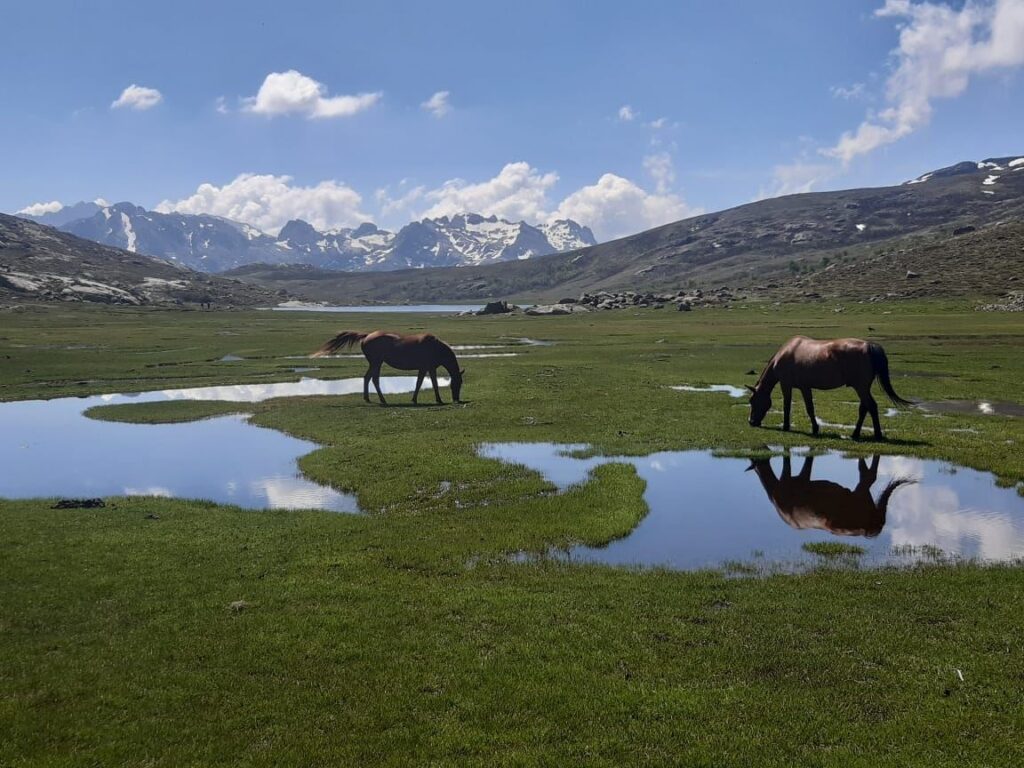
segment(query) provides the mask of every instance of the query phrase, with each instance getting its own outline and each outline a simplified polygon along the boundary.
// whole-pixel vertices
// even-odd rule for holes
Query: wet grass
[[[859,546],[842,542],[808,542],[803,544],[801,548],[806,552],[817,555],[824,558],[854,558],[862,556],[866,553],[866,549]]]
[[[250,405],[245,403],[214,401],[168,401],[144,404],[135,404],[131,403],[94,406],[84,412],[85,416],[99,420],[145,424],[181,423],[224,415],[250,412]]]
[[[711,572],[619,569],[540,558],[510,563],[508,554],[606,542],[629,531],[644,514],[642,482],[628,465],[601,466],[591,482],[558,495],[532,471],[476,457],[478,442],[508,440],[582,442],[619,454],[706,447],[739,451],[781,445],[926,455],[997,472],[1008,485],[1024,481],[1021,419],[905,412],[886,421],[890,444],[809,437],[801,409],[795,408],[795,433],[747,428],[742,400],[668,390],[674,384],[746,383],[787,334],[872,336],[889,350],[897,392],[914,398],[1010,398],[1024,375],[1024,319],[935,303],[832,312],[828,306],[680,313],[653,311],[559,318],[444,318],[52,309],[5,314],[0,335],[0,396],[4,399],[297,379],[284,356],[307,352],[342,327],[429,328],[455,344],[494,343],[501,335],[551,338],[558,346],[529,348],[516,358],[468,361],[464,406],[379,408],[352,396],[284,399],[256,404],[214,404],[323,445],[300,463],[315,480],[356,492],[367,515],[246,511],[198,502],[146,498],[112,499],[99,510],[51,510],[52,499],[0,503],[0,764],[314,764],[1011,765],[1021,763],[1024,569],[960,564],[874,571],[832,568],[746,580],[742,562]],[[183,420],[215,415],[203,402],[121,405],[103,415],[142,421]],[[843,424],[857,413],[847,393],[825,393],[817,399],[820,417]],[[326,379],[362,375],[361,360],[321,360]],[[229,365],[214,362],[229,352],[246,358]],[[945,377],[905,375],[935,370]]]

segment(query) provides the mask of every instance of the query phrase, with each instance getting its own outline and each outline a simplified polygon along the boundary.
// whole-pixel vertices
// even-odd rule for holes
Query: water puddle
[[[725,393],[734,398],[741,398],[749,396],[749,390],[743,387],[739,387],[725,384],[714,384],[703,387],[699,387],[688,385],[681,385],[671,386],[668,388],[678,391],[705,393]]]
[[[235,362],[242,361],[246,358],[236,355],[232,354],[227,354],[220,358],[219,358],[218,362]]]
[[[593,468],[606,463],[631,463],[646,484],[644,498],[650,511],[629,534],[602,547],[579,546],[549,554],[564,559],[620,565],[659,566],[686,570],[742,562],[768,569],[794,570],[827,560],[805,549],[839,542],[863,549],[853,560],[863,566],[906,564],[935,558],[940,550],[945,556],[1007,562],[1024,556],[1024,499],[1012,488],[998,488],[992,475],[943,462],[902,456],[887,456],[857,459],[835,452],[755,460],[715,456],[709,451],[663,452],[640,457],[578,456],[585,445],[541,443],[483,444],[479,455],[532,468],[562,491],[587,481]]]
[[[363,379],[323,380],[305,378],[297,382],[217,386],[123,394],[0,403],[0,497],[16,498],[142,495],[202,499],[254,509],[318,509],[342,512],[358,512],[356,497],[306,480],[297,469],[297,459],[317,448],[316,444],[248,423],[245,415],[225,416],[185,423],[148,425],[99,421],[82,415],[90,406],[182,400],[211,400],[252,403],[276,397],[361,394]],[[381,386],[386,395],[413,392],[415,377],[382,377]]]
[[[465,312],[474,312],[482,309],[484,305],[474,304],[433,304],[411,305],[378,305],[356,306],[335,306],[297,303],[272,307],[273,311],[295,311],[341,313],[427,313],[450,314]]]
[[[936,413],[945,413],[979,415],[991,415],[1017,417],[1024,417],[1024,404],[1008,402],[985,400],[943,400],[941,401],[926,401],[915,403],[919,408]]]

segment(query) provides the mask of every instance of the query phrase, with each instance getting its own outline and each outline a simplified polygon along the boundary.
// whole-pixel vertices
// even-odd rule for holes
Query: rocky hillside
[[[227,278],[209,276],[166,261],[98,244],[22,218],[0,214],[0,303],[9,304],[36,301],[78,301],[133,305],[162,304],[171,305],[208,302],[215,306],[271,306],[284,298],[261,287]]]
[[[761,287],[766,294],[828,264],[867,264],[871,258],[906,247],[903,241],[929,245],[923,253],[963,247],[954,232],[982,232],[964,243],[987,243],[986,230],[1024,219],[1024,157],[1012,156],[959,164],[931,172],[899,186],[802,194],[769,199],[676,222],[623,239],[545,258],[453,270],[403,271],[381,274],[337,274],[306,267],[252,267],[234,272],[237,277],[332,302],[475,300],[498,298],[529,298],[550,299],[597,290],[661,290],[693,284]],[[984,265],[977,274],[987,276],[987,283],[970,283],[976,291],[999,293],[1002,277],[991,251],[976,249],[960,256]],[[1012,244],[1006,248],[1020,248],[1019,233],[1006,234]],[[904,274],[883,273],[882,281],[904,280]],[[855,281],[860,273],[852,268],[848,276]]]
[[[321,231],[301,219],[288,222],[275,237],[248,225],[216,216],[156,212],[128,203],[100,207],[90,203],[72,207],[89,212],[87,216],[60,224],[61,229],[81,237],[134,252],[160,257],[205,272],[219,272],[255,263],[278,264],[306,264],[327,270],[372,271],[433,267],[477,265],[539,257],[596,243],[591,230],[567,219],[537,226],[471,214],[436,218],[410,223],[394,234],[367,222],[355,228]],[[66,213],[65,208],[50,217]]]

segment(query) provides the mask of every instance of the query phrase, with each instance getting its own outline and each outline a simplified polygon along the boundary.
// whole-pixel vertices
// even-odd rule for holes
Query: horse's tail
[[[915,479],[904,477],[902,478],[895,478],[888,483],[879,496],[876,505],[876,509],[880,513],[881,523],[877,531],[869,535],[872,537],[877,536],[881,531],[885,524],[887,515],[887,508],[893,493],[899,488],[908,485],[916,483]]]
[[[889,372],[888,358],[882,347],[875,343],[868,343],[868,349],[870,358],[873,369],[876,374],[883,389],[894,404],[904,406],[912,406],[913,403],[902,398],[896,394],[891,382]]]
[[[343,331],[329,340],[317,350],[309,356],[315,358],[333,354],[340,349],[351,346],[362,341],[369,334],[352,331]]]

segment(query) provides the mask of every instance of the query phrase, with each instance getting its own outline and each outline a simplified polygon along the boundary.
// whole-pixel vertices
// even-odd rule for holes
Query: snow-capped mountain
[[[476,265],[542,256],[596,244],[591,229],[568,219],[537,226],[469,213],[411,222],[394,234],[367,222],[355,228],[320,231],[301,219],[289,221],[275,237],[246,224],[215,216],[152,212],[127,202],[97,208],[91,215],[63,224],[60,228],[77,236],[140,253],[165,258],[198,270],[218,272],[254,263],[283,264],[310,264],[321,268],[350,271],[378,271],[411,268]]]

